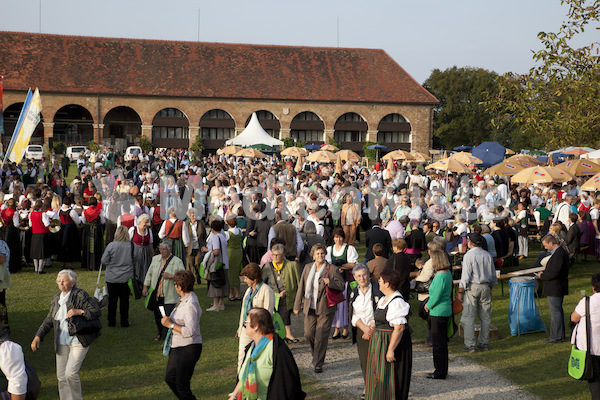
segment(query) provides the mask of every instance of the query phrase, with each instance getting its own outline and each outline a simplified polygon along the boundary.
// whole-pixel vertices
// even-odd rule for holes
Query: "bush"
[[[376,160],[377,154],[377,150],[375,149],[367,149],[367,147],[373,145],[377,144],[379,143],[375,142],[366,141],[363,146],[363,150],[366,157],[370,160]]]
[[[147,154],[151,151],[153,150],[153,144],[145,137],[141,137],[140,140],[140,146],[143,151]]]
[[[94,141],[92,140],[88,142],[88,148],[89,148],[91,152],[97,153],[99,150],[99,145]]]
[[[195,140],[190,147],[190,149],[196,153],[201,153],[204,148],[202,135],[198,134]]]
[[[327,139],[327,143],[336,147],[339,149],[341,149],[341,143],[337,141],[332,137],[328,137]]]
[[[65,143],[60,141],[54,141],[53,144],[53,152],[56,154],[64,154],[66,153],[66,149],[67,147]]]

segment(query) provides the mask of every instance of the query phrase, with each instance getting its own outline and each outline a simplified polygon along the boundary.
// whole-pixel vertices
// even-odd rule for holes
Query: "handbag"
[[[99,318],[88,319],[82,316],[74,316],[67,319],[68,325],[68,331],[70,336],[81,335],[85,335],[94,333],[99,332],[102,327],[101,322]]]
[[[580,380],[590,380],[593,376],[593,369],[591,357],[590,345],[591,327],[589,305],[590,298],[586,295],[586,338],[587,350],[581,350],[577,349],[576,342],[577,335],[575,333],[575,344],[572,345],[568,363],[568,372],[571,377]],[[581,321],[577,324],[581,323]]]
[[[425,282],[419,281],[416,282],[415,287],[415,291],[418,293],[428,293],[430,285],[431,285],[432,279],[429,280]]]
[[[447,338],[449,339],[453,337],[458,330],[458,327],[454,319],[454,315],[453,315],[448,318],[447,329]]]
[[[427,298],[421,301],[419,305],[418,314],[421,319],[426,321],[429,317],[429,313],[425,308],[426,305],[429,299],[429,297],[427,297]]]
[[[343,292],[343,291],[333,289],[329,288],[330,287],[326,285],[326,293],[327,297],[328,307],[331,307],[338,304],[339,303],[344,301],[345,299]],[[329,263],[326,277],[329,278],[330,266],[331,266]]]
[[[131,293],[136,300],[141,298],[143,289],[143,283],[140,281],[135,272],[135,267],[133,267],[133,275],[127,282]],[[132,265],[134,258],[134,248],[135,244],[131,243],[131,253]]]
[[[453,316],[459,314],[463,311],[463,308],[462,301],[457,298],[452,299],[451,297],[452,313]]]
[[[41,382],[35,369],[31,363],[26,359],[24,359],[25,369],[27,377],[27,391],[25,399],[28,400],[35,400],[38,398],[39,392],[41,388]]]
[[[220,251],[215,269],[214,271],[205,270],[205,279],[210,280],[210,285],[217,289],[222,287],[226,285],[227,281],[226,273],[225,271],[224,264],[222,261],[222,256],[223,252],[221,243],[221,239],[222,238],[218,237],[219,243],[219,249]]]
[[[173,257],[172,254],[167,260],[161,271],[155,286],[150,288],[145,301],[145,307],[151,311],[155,311],[158,305],[157,288],[168,265]]]
[[[108,296],[106,286],[105,284],[100,290],[100,281],[102,269],[102,265],[101,263],[98,275],[96,288],[94,294],[94,298],[101,309],[106,308],[108,305]]]

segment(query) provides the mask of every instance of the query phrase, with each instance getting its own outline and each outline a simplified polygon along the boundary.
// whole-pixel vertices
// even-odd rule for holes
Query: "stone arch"
[[[298,141],[302,141],[319,144],[325,141],[324,135],[325,125],[323,119],[318,114],[311,111],[303,111],[294,116],[290,124],[290,136]]]
[[[199,122],[199,135],[202,137],[205,150],[215,150],[221,148],[228,139],[235,137],[235,128],[236,124],[232,115],[227,111],[220,109],[211,109],[203,114]]]
[[[334,140],[340,142],[342,148],[352,150],[357,152],[361,152],[363,151],[362,147],[367,138],[368,124],[364,118],[360,114],[353,112],[347,112],[339,117],[336,121],[334,127]]]
[[[411,149],[411,134],[412,128],[410,123],[404,115],[397,113],[392,113],[383,117],[378,124],[377,138],[377,142],[384,144],[384,143],[391,149],[400,149],[410,151]]]
[[[267,110],[260,110],[256,112],[259,122],[265,131],[275,138],[280,140],[280,134],[281,124],[277,116],[271,112]],[[246,121],[244,126],[247,126],[250,121],[252,114],[250,114]]]
[[[134,144],[136,137],[141,136],[141,129],[142,121],[140,115],[132,108],[125,106],[117,106],[108,111],[105,116],[103,122],[104,125],[102,142],[105,145],[111,146],[126,147]]]
[[[189,148],[189,119],[179,108],[166,107],[157,112],[152,121],[152,142],[156,147],[179,148]]]
[[[88,109],[78,104],[69,104],[58,109],[54,116],[53,139],[56,141],[63,141],[67,146],[74,145],[85,145],[94,140],[94,120],[92,115]]]
[[[4,109],[3,113],[4,127],[4,134],[2,137],[3,148],[6,149],[10,142],[20,114],[24,104],[22,101],[17,103],[14,103]],[[43,145],[44,143],[43,113],[42,112],[40,121],[35,129],[30,141],[30,144],[39,144]]]

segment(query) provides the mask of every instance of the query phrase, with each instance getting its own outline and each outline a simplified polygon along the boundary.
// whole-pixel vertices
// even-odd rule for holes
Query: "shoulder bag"
[[[587,350],[579,350],[576,345],[577,334],[575,334],[575,344],[572,345],[568,363],[568,372],[571,377],[580,380],[590,380],[593,376],[593,370],[590,346],[591,326],[589,304],[590,298],[586,296],[586,317],[585,321],[586,325],[586,338]],[[583,321],[580,320],[577,326]]]
[[[273,324],[275,329],[275,333],[282,339],[285,339],[286,333],[284,322],[279,312],[280,295],[278,292],[275,296],[275,305],[273,315]]]
[[[332,289],[327,285],[326,286],[326,291],[327,297],[328,307],[331,307],[339,303],[344,301],[345,299],[343,291]],[[329,278],[329,276],[330,268],[331,264],[328,264],[328,269],[326,277]]]
[[[219,248],[220,252],[216,262],[217,263],[214,271],[208,271],[208,276],[205,275],[205,279],[209,280],[211,285],[215,288],[220,288],[226,285],[227,281],[226,271],[225,270],[223,260],[223,255],[222,257],[223,251],[221,241],[221,237],[217,235],[219,242]]]
[[[102,326],[101,322],[99,318],[94,318],[89,320],[82,316],[74,316],[67,319],[68,325],[68,331],[70,336],[85,335],[95,333],[101,330]]]
[[[155,311],[158,303],[158,299],[156,290],[168,265],[173,257],[172,254],[167,260],[159,275],[157,282],[155,286],[150,288],[145,301],[145,307],[151,311]]]

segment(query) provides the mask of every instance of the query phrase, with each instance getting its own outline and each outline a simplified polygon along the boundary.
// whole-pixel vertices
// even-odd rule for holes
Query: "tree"
[[[600,70],[597,41],[582,47],[574,47],[576,43],[581,43],[581,36],[589,25],[597,29],[600,21],[600,0],[564,0],[560,3],[568,6],[567,20],[556,33],[539,32],[538,37],[545,48],[533,54],[534,65],[526,75],[508,73],[501,79],[498,94],[488,101],[488,109],[498,114],[498,118],[492,122],[496,125],[514,123],[519,129],[520,136],[533,137],[547,149],[571,145],[588,145],[594,147],[600,138]]]
[[[144,153],[148,154],[149,152],[153,150],[153,146],[152,142],[145,137],[142,136],[140,139],[140,147],[143,151]]]
[[[499,76],[494,72],[479,68],[464,67],[460,68],[455,66],[444,71],[435,69],[423,85],[428,90],[441,101],[434,109],[434,136],[440,139],[444,148],[451,148],[462,145],[468,145],[475,146],[484,141],[498,141],[505,145],[511,145],[510,129],[506,126],[493,126],[491,121],[494,116],[486,108],[484,101],[497,92]]]

